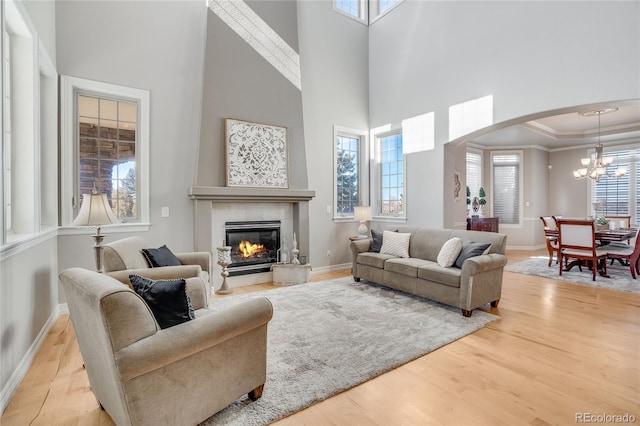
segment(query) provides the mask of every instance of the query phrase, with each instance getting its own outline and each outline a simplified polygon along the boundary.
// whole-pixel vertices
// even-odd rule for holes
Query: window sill
[[[372,220],[372,221],[377,222],[402,223],[406,223],[408,219],[404,216],[374,216]]]
[[[101,233],[106,235],[111,234],[137,232],[145,232],[149,231],[150,223],[126,223],[124,224],[105,226],[101,228]],[[75,226],[66,226],[64,227],[60,227],[58,233],[60,235],[90,235],[94,234],[97,227],[93,226],[85,226],[81,227]]]
[[[16,240],[11,241],[0,247],[0,261],[28,249],[57,236],[57,227],[49,227],[51,228],[44,229],[40,232],[36,234],[28,234],[15,239]]]
[[[354,218],[353,216],[334,216],[332,220],[336,223],[356,222],[357,222]]]

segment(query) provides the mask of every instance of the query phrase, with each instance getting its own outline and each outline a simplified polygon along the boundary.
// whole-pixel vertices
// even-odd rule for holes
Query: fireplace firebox
[[[280,247],[280,234],[281,221],[259,221],[225,222],[225,241],[226,245],[231,247],[231,257],[232,263],[228,268],[229,276],[235,276],[261,272],[268,272],[272,264],[277,262],[277,254]]]

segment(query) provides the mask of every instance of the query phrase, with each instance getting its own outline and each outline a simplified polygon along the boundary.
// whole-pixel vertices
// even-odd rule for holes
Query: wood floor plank
[[[483,308],[500,315],[500,319],[474,333],[393,370],[279,421],[275,425],[415,425],[436,424],[449,425],[540,425],[574,424],[576,413],[622,415],[629,413],[640,422],[640,295],[621,292],[545,278],[505,272],[502,298],[498,309]],[[67,315],[61,315],[51,329],[26,376],[1,418],[2,425],[114,425],[108,414],[100,409],[90,389],[71,323]],[[546,251],[509,251],[509,264],[535,256],[545,256]],[[268,283],[234,289],[234,294],[280,288]],[[315,281],[347,276],[349,271],[338,271],[311,277]]]

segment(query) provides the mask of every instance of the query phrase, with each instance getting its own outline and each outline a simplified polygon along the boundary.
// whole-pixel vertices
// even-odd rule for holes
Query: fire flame
[[[241,241],[239,245],[239,250],[243,258],[247,258],[253,256],[256,252],[260,252],[265,250],[264,246],[260,244],[253,244],[248,241]]]

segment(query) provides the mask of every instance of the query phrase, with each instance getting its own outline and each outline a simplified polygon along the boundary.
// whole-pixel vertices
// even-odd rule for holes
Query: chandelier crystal
[[[573,174],[576,179],[590,178],[597,182],[603,176],[608,176],[607,168],[613,161],[612,157],[603,158],[603,146],[600,140],[601,132],[601,114],[617,110],[617,108],[612,110],[606,110],[604,109],[583,113],[584,116],[591,115],[598,115],[598,142],[595,148],[595,158],[589,157],[581,159],[582,168],[577,169],[573,171]],[[623,167],[618,167],[615,172],[614,176],[619,177],[623,176],[627,173],[627,169]]]

